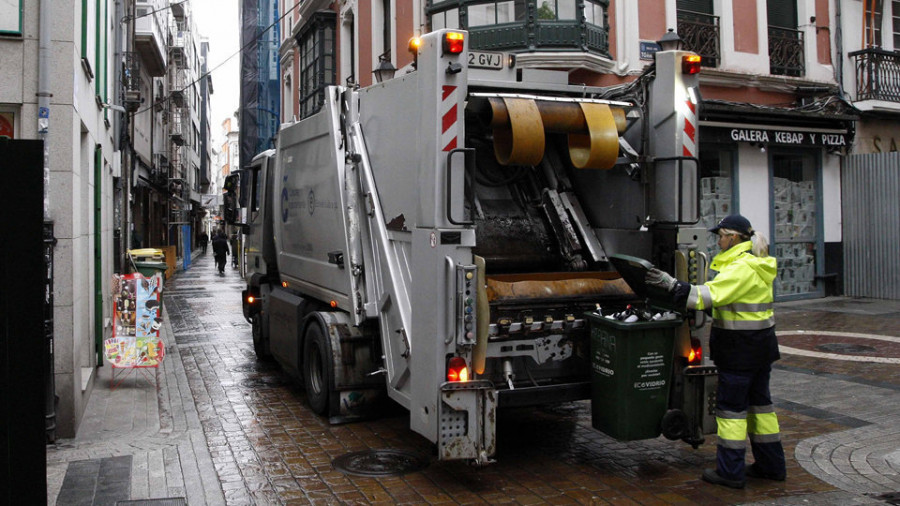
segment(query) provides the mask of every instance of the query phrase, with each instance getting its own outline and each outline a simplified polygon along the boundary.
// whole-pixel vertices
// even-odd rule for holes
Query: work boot
[[[745,486],[745,481],[741,480],[733,480],[724,478],[719,475],[715,469],[704,469],[702,476],[703,480],[713,484],[726,486],[727,487],[738,489],[743,489]]]
[[[754,478],[766,479],[776,481],[785,481],[786,477],[786,474],[779,475],[765,472],[759,469],[755,463],[746,468],[746,476]]]

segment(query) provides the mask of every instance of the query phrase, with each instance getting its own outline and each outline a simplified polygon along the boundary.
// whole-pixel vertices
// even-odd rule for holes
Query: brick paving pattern
[[[333,426],[307,409],[304,391],[273,364],[255,360],[249,327],[240,313],[241,279],[229,267],[224,277],[215,274],[211,257],[199,257],[192,268],[167,282],[164,298],[167,356],[155,379],[159,389],[135,377],[115,391],[108,392],[108,367],[103,367],[78,437],[48,447],[48,500],[55,503],[69,465],[80,460],[132,455],[131,499],[186,497],[189,504],[677,504],[881,504],[880,496],[899,490],[900,428],[896,422],[900,403],[898,365],[849,362],[785,354],[773,373],[773,389],[788,461],[788,479],[784,483],[750,479],[744,491],[717,487],[698,480],[703,468],[715,466],[715,437],[696,450],[682,443],[660,439],[621,443],[591,428],[590,405],[586,402],[500,412],[497,463],[479,469],[464,462],[438,462],[430,442],[409,430],[406,412],[389,407],[379,419]],[[899,304],[861,314],[833,311],[799,305],[778,306],[778,330],[817,330],[900,336]],[[331,462],[341,455],[371,449],[404,450],[430,459],[427,468],[400,476],[371,478],[345,474],[334,469]],[[895,356],[887,341],[880,343],[884,356]],[[808,344],[807,348],[842,340],[837,337]],[[851,344],[877,346],[870,340],[853,338]]]

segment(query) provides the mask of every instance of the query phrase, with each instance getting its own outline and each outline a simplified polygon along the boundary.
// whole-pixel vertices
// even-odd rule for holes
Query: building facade
[[[834,28],[847,35],[838,51],[836,71],[844,96],[859,112],[852,154],[847,158],[842,178],[845,214],[844,261],[846,266],[843,279],[846,294],[854,296],[900,299],[900,209],[900,153],[900,88],[897,76],[900,66],[900,2],[867,0],[862,2],[842,1],[836,5],[839,23]]]
[[[123,120],[117,100],[115,77],[115,2],[103,0],[66,0],[51,2],[16,0],[0,5],[0,120],[4,135],[17,139],[44,139],[49,173],[46,218],[51,221],[57,243],[54,249],[53,311],[55,404],[56,436],[73,436],[93,388],[94,371],[101,362],[100,345],[110,330],[110,279],[114,271],[117,188],[121,185],[122,168],[117,147],[117,129]],[[49,36],[41,40],[41,29]]]
[[[847,93],[854,79],[841,69],[858,67],[860,55],[850,56],[848,41],[861,39],[862,8],[857,0],[633,0],[376,0],[370,1],[280,0],[282,37],[280,46],[282,123],[304,118],[317,110],[327,84],[371,85],[374,71],[383,61],[398,69],[398,75],[412,70],[412,55],[406,50],[409,38],[440,28],[468,29],[470,50],[515,52],[518,67],[568,71],[568,83],[607,86],[629,83],[651,63],[659,41],[668,30],[675,30],[684,47],[704,57],[700,78],[703,103],[700,115],[701,226],[710,226],[729,213],[743,213],[769,240],[780,265],[776,288],[777,299],[813,298],[840,292],[844,273],[841,180],[843,161],[861,142],[855,135],[859,105]],[[893,40],[888,41],[895,2],[880,2],[878,24],[887,48],[893,49]],[[889,149],[892,141],[883,136],[868,142]]]
[[[97,368],[103,365],[102,342],[111,336],[111,275],[127,271],[126,249],[174,245],[180,258],[194,241],[192,232],[200,221],[199,197],[205,177],[209,181],[209,142],[203,143],[203,100],[209,100],[211,85],[204,89],[200,83],[200,40],[183,34],[196,32],[191,22],[189,2],[162,0],[71,0],[59,2],[14,0],[0,7],[0,135],[21,139],[46,139],[49,180],[47,186],[47,219],[52,221],[57,244],[54,250],[53,332],[56,436],[74,437],[92,390]]]
[[[280,124],[279,120],[281,109],[280,78],[278,50],[281,37],[281,23],[280,25],[281,0],[240,0],[240,33],[241,39],[240,62],[240,72],[241,78],[239,120],[242,127],[240,131],[240,151],[245,158],[243,162],[248,163],[255,155],[273,147]]]

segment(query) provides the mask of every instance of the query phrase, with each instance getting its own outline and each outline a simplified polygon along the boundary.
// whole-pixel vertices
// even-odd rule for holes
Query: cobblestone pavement
[[[859,357],[900,358],[900,303],[839,298],[778,305],[777,316],[784,353],[773,374],[772,386],[788,460],[788,481],[780,482],[750,479],[744,491],[712,486],[698,480],[703,468],[715,466],[714,436],[698,449],[663,439],[621,443],[591,428],[588,402],[501,412],[498,430],[498,462],[480,469],[461,462],[438,462],[430,443],[408,429],[407,414],[396,408],[375,420],[335,426],[308,411],[303,390],[271,364],[255,360],[249,326],[242,317],[239,298],[242,284],[236,270],[219,277],[210,256],[197,258],[193,267],[168,281],[164,295],[166,359],[154,378],[132,377],[114,392],[109,390],[108,366],[101,369],[78,437],[48,447],[48,502],[60,504],[101,504],[116,492],[100,495],[101,473],[91,493],[72,469],[101,469],[115,457],[132,456],[130,489],[116,500],[183,497],[192,505],[401,503],[406,504],[835,504],[900,504],[900,403],[898,362],[855,362]],[[368,449],[406,450],[430,459],[426,469],[399,476],[373,478],[348,475],[334,469],[333,458]],[[92,468],[83,462],[99,460]]]

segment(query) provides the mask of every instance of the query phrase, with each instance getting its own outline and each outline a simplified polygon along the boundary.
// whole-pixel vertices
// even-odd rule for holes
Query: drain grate
[[[413,453],[399,450],[379,449],[351,453],[340,456],[332,461],[333,467],[340,472],[351,475],[368,477],[397,476],[421,470],[428,466],[428,461],[424,458]]]
[[[284,386],[285,382],[281,378],[275,377],[270,377],[266,377],[252,378],[244,380],[239,383],[242,387],[253,389],[276,388]]]
[[[873,347],[864,345],[844,343],[826,343],[816,346],[816,349],[820,351],[832,353],[849,354],[857,354],[872,353],[877,350]]]

